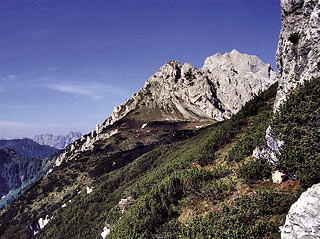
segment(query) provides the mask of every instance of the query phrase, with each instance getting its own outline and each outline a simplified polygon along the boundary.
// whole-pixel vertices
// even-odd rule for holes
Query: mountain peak
[[[72,143],[76,140],[81,137],[82,134],[79,132],[74,132],[70,131],[67,135],[59,135],[55,136],[47,133],[43,135],[37,135],[32,139],[36,142],[42,145],[47,145],[56,148],[61,149]]]
[[[188,120],[211,119],[220,121],[230,118],[232,114],[238,112],[244,104],[260,91],[266,90],[270,86],[277,81],[277,74],[271,69],[270,65],[262,62],[258,57],[241,53],[234,49],[232,52],[222,55],[218,53],[212,56],[206,58],[203,68],[199,70],[188,63],[181,65],[178,61],[172,60],[163,65],[157,72],[146,81],[144,87],[124,103],[116,107],[110,118],[107,119],[104,126],[112,124],[126,115],[137,107],[157,108],[161,110],[162,119],[181,120]]]

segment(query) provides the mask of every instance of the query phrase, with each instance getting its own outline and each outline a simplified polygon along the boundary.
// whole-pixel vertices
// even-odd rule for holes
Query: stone
[[[302,193],[298,200],[292,205],[286,218],[284,226],[280,228],[281,232],[281,239],[320,239],[320,184],[316,184],[309,188],[306,192]]]
[[[111,231],[110,225],[109,224],[105,224],[107,225],[103,228],[103,232],[100,234],[103,239],[105,239],[107,235],[109,235]]]
[[[226,108],[234,114],[238,112],[244,104],[244,102],[251,100],[254,95],[258,95],[259,92],[267,90],[271,85],[277,81],[277,73],[273,71],[270,65],[264,63],[256,56],[242,54],[235,50],[234,50],[229,53],[222,55],[218,53],[206,59],[202,70],[206,71],[212,80],[216,88],[216,96]]]
[[[283,181],[283,180],[286,176],[287,175],[283,173],[277,170],[278,171],[272,172],[272,179],[273,183],[281,184]]]
[[[99,134],[100,132],[99,124],[96,124],[96,133]]]
[[[120,200],[119,205],[120,210],[121,208],[121,213],[123,214],[128,206],[131,204],[134,199],[132,199],[134,198],[130,196],[126,198]]]
[[[317,0],[281,0],[281,6],[282,12],[281,17],[282,21],[282,25],[276,58],[279,71],[279,85],[274,107],[276,111],[286,99],[286,96],[292,92],[298,85],[315,78],[320,78],[320,6],[320,2]]]

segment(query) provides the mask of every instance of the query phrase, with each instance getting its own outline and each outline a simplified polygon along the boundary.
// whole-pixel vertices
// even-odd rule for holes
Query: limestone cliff
[[[278,48],[276,56],[277,64],[279,71],[279,84],[276,99],[274,105],[274,110],[277,111],[282,103],[286,102],[286,97],[295,90],[298,85],[302,85],[308,80],[320,78],[320,2],[317,0],[281,0],[281,14],[282,26],[279,38]],[[267,158],[270,162],[277,162],[275,155],[279,150],[277,135],[273,132],[272,128],[268,128],[266,135],[268,148],[261,149],[256,152],[257,157]],[[291,175],[291,179],[295,179],[295,175]]]
[[[282,12],[281,17],[282,21],[282,25],[276,58],[279,71],[279,85],[276,102],[275,103],[275,109],[278,109],[282,102],[285,101],[287,95],[295,89],[298,84],[302,84],[306,81],[320,77],[320,2],[317,0],[281,0],[281,8]]]

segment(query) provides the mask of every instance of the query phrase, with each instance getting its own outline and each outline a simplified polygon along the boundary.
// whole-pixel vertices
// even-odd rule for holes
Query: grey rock
[[[219,53],[206,59],[202,69],[197,69],[186,62],[183,66],[178,61],[170,61],[163,66],[147,81],[142,89],[121,105],[115,107],[111,117],[106,120],[105,125],[109,125],[120,119],[137,106],[145,105],[150,108],[157,107],[161,110],[163,119],[180,120],[191,120],[212,119],[220,121],[230,118],[233,114],[237,113],[246,102],[250,100],[261,91],[264,91],[277,81],[277,75],[268,64],[264,64],[258,57],[240,53],[234,49],[232,52],[222,55]]]
[[[281,229],[281,239],[320,239],[320,184],[314,185],[301,195],[299,199],[292,205],[286,218],[285,224]]]
[[[279,110],[280,106],[285,102],[288,95],[294,91],[298,85],[302,85],[307,81],[320,77],[320,0],[281,0],[281,11],[282,27],[281,29],[276,57],[277,64],[279,71],[279,84],[276,99],[274,105],[274,111]],[[284,144],[285,142],[278,141],[278,137],[269,126],[266,135],[268,147],[263,150],[262,156],[267,159],[273,158],[274,163],[278,161],[275,156],[279,151],[279,144]],[[290,172],[286,172],[290,178],[294,179],[297,177]]]
[[[276,58],[279,71],[279,86],[275,103],[275,110],[278,110],[281,104],[286,100],[286,96],[292,92],[298,85],[315,78],[320,78],[320,2],[317,0],[281,0],[282,17],[282,25]]]
[[[253,152],[252,156],[256,158],[261,158],[266,159],[269,163],[274,164],[278,162],[276,155],[279,151],[284,143],[285,142],[280,140],[273,134],[271,126],[269,126],[266,131],[266,135],[265,137],[267,145],[267,147],[261,146],[256,147],[254,151]]]
[[[257,56],[242,54],[235,50],[223,55],[217,54],[206,59],[202,70],[208,73],[209,77],[216,87],[216,96],[226,108],[234,114],[238,112],[244,104],[260,92],[266,90],[277,80],[277,76],[276,72],[272,70],[271,66],[262,62]]]

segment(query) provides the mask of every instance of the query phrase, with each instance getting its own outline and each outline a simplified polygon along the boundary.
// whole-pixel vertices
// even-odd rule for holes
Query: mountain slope
[[[58,149],[51,147],[43,145],[41,145],[29,139],[25,138],[25,139],[2,140],[0,140],[0,149],[6,148],[10,148],[14,150],[18,153],[28,158],[44,158],[49,156],[59,151],[58,150]]]
[[[6,206],[24,191],[28,189],[31,185],[41,178],[49,169],[52,165],[55,158],[51,157],[43,159],[27,158],[17,154],[13,149],[5,148],[0,150],[0,208]]]
[[[277,87],[275,86],[250,102],[236,115],[228,121],[208,127],[196,136],[182,141],[158,148],[140,157],[130,164],[118,170],[104,175],[92,184],[92,193],[84,190],[62,208],[48,216],[51,220],[44,230],[39,234],[38,238],[74,238],[74,236],[85,238],[99,238],[103,230],[106,238],[249,238],[279,238],[279,226],[283,224],[287,213],[292,203],[296,201],[303,190],[299,182],[290,180],[280,185],[273,184],[271,180],[271,165],[261,159],[255,159],[250,156],[255,146],[265,143],[264,134],[266,129],[271,122],[273,111],[273,104]],[[319,102],[318,91],[310,90],[319,87],[319,79],[312,87],[306,86],[299,91],[305,95],[305,102],[313,103],[316,98],[318,102],[317,109],[319,111]],[[304,175],[308,176],[308,171],[314,167],[312,163],[305,168]],[[298,151],[313,153],[312,149],[303,148]],[[290,151],[282,151],[283,157],[290,155]],[[282,128],[288,126],[288,122],[282,122]],[[291,102],[287,107],[297,109]],[[311,132],[304,137],[315,135]],[[318,162],[314,158],[309,161]],[[302,108],[301,113],[306,111]]]
[[[33,137],[35,138],[31,139],[41,145],[47,145],[58,149],[62,149],[66,147],[68,145],[72,143],[76,140],[80,138],[82,134],[79,132],[72,132],[72,130],[69,134],[65,135],[59,135],[55,136],[51,134],[37,135]]]

